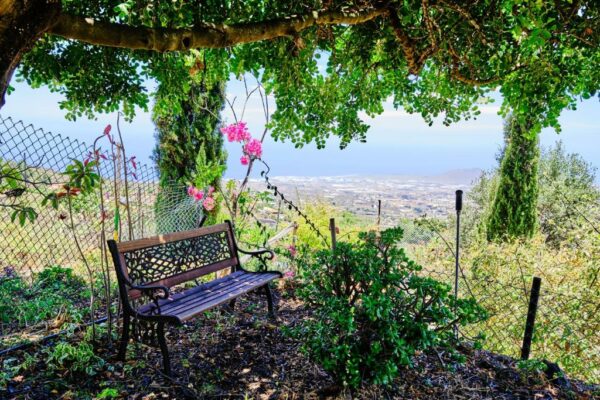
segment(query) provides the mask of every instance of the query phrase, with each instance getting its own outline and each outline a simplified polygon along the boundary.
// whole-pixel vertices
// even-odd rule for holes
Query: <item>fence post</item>
[[[537,310],[541,284],[541,278],[535,276],[533,279],[529,302],[527,317],[521,352],[521,360],[528,360],[530,355],[531,345],[533,334]]]
[[[381,216],[381,208],[382,202],[380,198],[378,201],[377,222],[377,229],[380,230]]]
[[[462,200],[463,190],[456,190],[455,204],[456,216],[457,218],[456,223],[455,264],[455,271],[454,294],[455,303],[458,296],[459,272],[459,261],[460,239],[460,216],[462,209]],[[458,339],[458,330],[456,322],[453,327],[455,338]]]
[[[276,223],[275,231],[278,231],[278,226],[279,226],[281,210],[282,201],[283,200],[279,199],[278,206],[277,214]]]
[[[331,242],[332,250],[335,250],[337,241],[336,238],[336,231],[335,218],[330,218],[330,222],[329,227],[331,234]]]

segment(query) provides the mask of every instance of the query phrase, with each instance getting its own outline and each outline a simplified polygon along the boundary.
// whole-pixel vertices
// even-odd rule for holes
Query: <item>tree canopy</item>
[[[311,142],[323,147],[330,134],[341,138],[342,147],[354,140],[365,141],[368,127],[360,115],[377,116],[387,100],[409,112],[420,114],[429,125],[439,116],[445,124],[475,117],[487,94],[499,88],[503,98],[501,113],[512,111],[514,118],[522,123],[534,116],[533,135],[546,125],[559,129],[558,117],[563,109],[575,108],[578,99],[596,96],[600,81],[600,6],[596,0],[484,0],[474,1],[446,0],[394,1],[244,0],[173,1],[165,2],[92,0],[34,1],[0,0],[0,49],[1,87],[3,95],[16,65],[20,63],[18,74],[33,87],[44,85],[66,96],[61,105],[69,118],[121,109],[131,118],[137,106],[146,109],[152,96],[144,82],[153,78],[172,95],[186,96],[192,84],[201,79],[208,85],[248,73],[257,76],[276,101],[272,134],[277,139],[288,139],[298,146]]]

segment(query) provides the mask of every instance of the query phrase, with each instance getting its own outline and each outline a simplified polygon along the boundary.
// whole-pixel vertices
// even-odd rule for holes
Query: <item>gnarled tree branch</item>
[[[296,17],[250,23],[228,25],[222,24],[208,24],[190,29],[180,29],[136,27],[115,23],[100,21],[82,17],[65,14],[59,16],[56,23],[49,29],[48,33],[96,45],[163,52],[170,51],[184,51],[196,48],[222,48],[240,44],[262,41],[287,36],[294,36],[299,32],[313,26],[340,25],[354,25],[361,24],[387,13],[385,9],[375,8],[361,13],[346,14],[338,12],[332,12],[314,13]]]
[[[505,74],[501,76],[496,76],[488,78],[476,78],[463,75],[459,70],[457,64],[454,64],[451,70],[450,74],[452,78],[458,81],[469,85],[476,86],[485,86],[493,84],[502,81],[506,77],[516,71],[526,67],[525,65],[519,64],[517,65]]]
[[[398,16],[395,10],[391,9],[389,13],[389,20],[397,40],[399,41],[401,47],[408,65],[408,70],[410,74],[417,75],[419,74],[424,64],[425,59],[421,60],[421,57],[417,54],[418,52],[415,41],[406,33]]]

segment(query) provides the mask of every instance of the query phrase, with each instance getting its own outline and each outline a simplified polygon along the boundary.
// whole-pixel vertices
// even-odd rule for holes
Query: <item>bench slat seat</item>
[[[275,313],[269,282],[282,277],[279,271],[267,271],[266,261],[274,259],[274,253],[266,249],[247,251],[238,248],[231,223],[227,221],[221,224],[124,242],[107,241],[115,266],[123,314],[123,329],[118,358],[124,360],[131,332],[134,339],[149,344],[158,343],[162,353],[165,373],[170,376],[170,363],[164,325],[179,325],[214,307],[227,303],[233,308],[236,298],[253,290],[262,289],[266,295],[269,314],[274,319]],[[262,269],[258,272],[245,270],[240,263],[239,253],[247,254],[258,259]],[[198,279],[218,272],[226,275],[198,284]],[[191,283],[197,283],[193,287],[171,293],[172,288],[187,287]],[[134,327],[134,319],[139,321]]]
[[[173,295],[168,299],[162,300],[158,300],[159,312],[155,303],[149,303],[142,306],[138,309],[138,313],[142,315],[151,316],[158,314],[165,317],[173,317],[180,323],[190,320],[205,311],[221,304],[226,303],[239,296],[253,290],[263,286],[269,282],[280,277],[280,273],[270,272],[250,272],[240,270],[226,276],[181,292]]]

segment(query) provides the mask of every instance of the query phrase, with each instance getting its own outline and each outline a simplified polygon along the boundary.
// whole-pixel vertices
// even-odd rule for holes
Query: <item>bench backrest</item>
[[[127,279],[135,285],[157,284],[171,287],[219,270],[235,267],[239,265],[237,250],[230,222],[222,224],[131,241],[110,244],[118,277]],[[129,290],[127,294],[131,298],[136,298],[140,296],[140,292],[136,290]],[[119,282],[122,287],[124,282]]]

